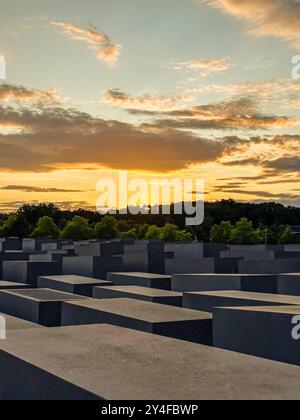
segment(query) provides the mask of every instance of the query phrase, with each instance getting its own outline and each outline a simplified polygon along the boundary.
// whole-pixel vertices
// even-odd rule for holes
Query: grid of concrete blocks
[[[5,327],[5,339],[0,339],[0,400],[35,399],[180,400],[300,399],[300,245],[231,246],[197,243],[182,243],[166,244],[160,241],[119,240],[102,242],[94,240],[81,242],[10,238],[2,238],[0,244],[0,326]]]

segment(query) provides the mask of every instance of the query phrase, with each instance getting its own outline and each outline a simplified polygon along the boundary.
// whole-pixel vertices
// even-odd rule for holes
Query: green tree
[[[177,239],[178,229],[174,224],[166,223],[161,229],[160,235],[160,239],[166,242],[175,242]]]
[[[14,226],[17,220],[17,217],[12,215],[8,217],[1,226],[0,229],[0,236],[2,237],[6,237],[11,235],[11,232],[14,228]]]
[[[120,236],[120,232],[119,232],[117,220],[112,216],[105,216],[100,222],[96,224],[95,229],[96,237],[99,239],[108,239],[106,240],[118,238]]]
[[[242,218],[236,225],[232,231],[230,241],[232,244],[245,245],[253,245],[262,243],[264,239],[264,232],[259,229],[254,229],[253,223],[246,218]]]
[[[176,241],[189,242],[193,240],[193,236],[192,233],[185,230],[177,230],[176,237]]]
[[[6,218],[6,219],[2,224],[0,227],[0,237],[10,237],[8,236],[23,237],[28,236],[32,229],[32,227],[26,223],[26,221],[23,216],[11,215]]]
[[[57,239],[59,236],[59,230],[57,226],[55,224],[52,218],[48,216],[44,216],[39,219],[37,226],[34,230],[31,235],[32,238],[38,238]]]
[[[291,244],[297,242],[297,238],[296,234],[293,233],[291,226],[285,226],[279,237],[279,243],[282,244]]]
[[[137,232],[135,228],[130,229],[129,231],[125,232],[121,232],[120,235],[121,238],[137,238]]]
[[[145,238],[149,240],[156,239],[161,239],[161,228],[160,228],[155,225],[150,225],[152,226],[149,226],[147,233],[146,232]]]
[[[147,233],[149,228],[149,225],[147,224],[143,224],[141,225],[136,225],[135,227],[137,234],[137,238],[140,239],[145,239]]]
[[[224,221],[219,224],[221,225],[214,225],[211,230],[210,235],[210,241],[216,243],[222,244],[226,244],[230,243],[233,228],[232,224],[228,221]]]
[[[70,222],[68,222],[64,229],[61,231],[61,235],[59,236],[63,239],[78,240],[86,240],[91,239],[95,237],[95,233],[94,229],[89,226],[88,220],[84,218],[79,216],[75,216]]]
[[[127,232],[131,229],[131,225],[125,220],[121,219],[120,221],[119,219],[117,226],[118,224],[118,228],[119,232]]]

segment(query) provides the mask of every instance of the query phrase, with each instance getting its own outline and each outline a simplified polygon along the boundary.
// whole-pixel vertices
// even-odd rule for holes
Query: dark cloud
[[[300,157],[296,156],[287,156],[285,157],[281,157],[277,159],[265,162],[266,167],[280,171],[293,172],[293,171],[300,172]]]
[[[0,126],[7,126],[21,128],[18,132],[7,135],[0,134],[0,169],[5,170],[41,172],[53,170],[60,167],[74,168],[78,165],[91,165],[116,169],[133,169],[163,172],[182,169],[192,164],[197,164],[216,160],[226,151],[227,146],[221,142],[198,137],[190,133],[186,133],[174,130],[166,130],[159,132],[146,131],[129,124],[116,121],[106,121],[73,109],[53,108],[44,108],[32,110],[21,108],[17,109],[0,106]]]
[[[196,106],[185,109],[179,109],[171,111],[152,111],[140,109],[129,109],[128,112],[133,115],[142,115],[155,118],[151,125],[163,128],[183,129],[196,130],[205,130],[209,129],[220,130],[226,130],[249,129],[253,130],[274,128],[294,126],[297,120],[285,116],[265,115],[259,111],[258,105],[254,99],[250,97],[241,97],[213,104]]]
[[[13,191],[19,191],[32,193],[78,193],[83,192],[85,191],[68,189],[49,188],[35,187],[31,186],[15,185],[6,185],[8,186],[1,187],[0,190]]]
[[[272,199],[277,200],[283,200],[296,199],[300,196],[298,195],[286,193],[272,193],[265,191],[250,191],[246,188],[242,189],[228,188],[226,189],[221,188],[217,188],[216,187],[215,192],[219,192],[233,194],[244,195],[248,195],[252,196],[266,200]]]

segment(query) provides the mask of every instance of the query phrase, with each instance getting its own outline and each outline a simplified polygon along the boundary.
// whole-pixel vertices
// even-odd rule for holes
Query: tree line
[[[300,208],[294,207],[286,207],[277,203],[242,203],[231,200],[223,200],[205,204],[205,216],[203,225],[185,228],[185,214],[179,215],[173,214],[172,209],[170,215],[150,215],[141,214],[136,216],[126,215],[102,216],[96,212],[80,209],[74,211],[61,209],[53,204],[24,205],[15,212],[10,214],[0,214],[0,236],[37,237],[48,237],[77,240],[94,238],[105,239],[131,237],[141,239],[161,239],[167,241],[189,241],[195,239],[206,242],[211,241],[221,243],[262,243],[266,240],[270,243],[300,243],[300,238],[292,232],[291,226],[300,225]]]

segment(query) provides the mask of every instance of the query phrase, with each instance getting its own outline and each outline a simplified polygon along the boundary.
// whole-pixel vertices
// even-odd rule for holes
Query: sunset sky
[[[54,202],[65,208],[95,207],[97,197],[96,186],[99,179],[115,175],[117,170],[129,170],[134,177],[195,177],[205,179],[206,200],[226,198],[251,201],[278,201],[285,204],[300,205],[300,80],[292,80],[292,57],[300,54],[300,2],[295,0],[28,0],[0,0],[0,52],[7,60],[7,79],[0,82],[0,211],[10,211],[25,202]]]

